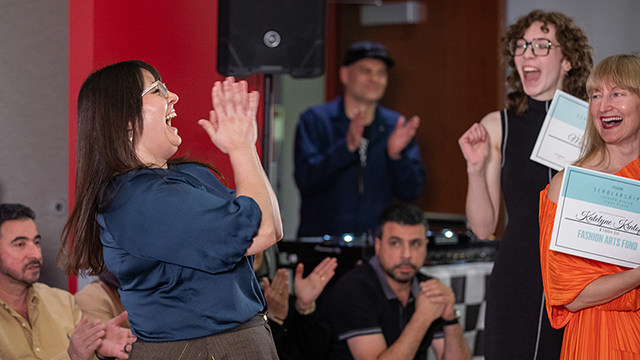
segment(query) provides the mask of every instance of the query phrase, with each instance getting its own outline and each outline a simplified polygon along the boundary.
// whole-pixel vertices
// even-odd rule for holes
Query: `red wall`
[[[132,59],[144,60],[158,69],[169,89],[181,98],[175,108],[178,115],[171,123],[178,128],[183,141],[177,156],[188,154],[193,158],[206,161],[220,169],[227,178],[228,186],[235,187],[228,157],[216,149],[202,129],[197,124],[197,120],[208,117],[208,112],[211,108],[210,89],[214,82],[224,77],[216,72],[217,38],[217,0],[170,1],[166,0],[111,0],[107,1],[89,0],[69,0],[69,199],[69,203],[73,204],[75,179],[76,113],[77,95],[84,79],[94,70],[115,62]],[[263,90],[263,77],[253,76],[248,79],[250,89]],[[72,277],[69,291],[76,292],[76,283]],[[258,111],[259,124],[262,124],[262,104]]]

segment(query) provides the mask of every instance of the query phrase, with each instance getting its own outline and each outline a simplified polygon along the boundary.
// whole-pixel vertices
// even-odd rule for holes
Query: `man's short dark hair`
[[[12,220],[28,219],[35,220],[35,215],[34,211],[30,208],[24,205],[20,204],[0,204],[0,228],[4,222]]]
[[[379,219],[376,235],[377,237],[382,238],[382,230],[385,224],[389,222],[392,222],[404,225],[418,225],[422,224],[425,228],[425,232],[428,231],[429,227],[427,219],[423,211],[414,205],[402,203],[398,203],[388,207],[384,210]]]

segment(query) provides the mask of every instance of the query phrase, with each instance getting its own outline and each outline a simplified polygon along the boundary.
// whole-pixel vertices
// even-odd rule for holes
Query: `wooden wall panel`
[[[361,26],[359,19],[360,5],[341,4],[338,11],[339,57],[343,55],[351,42],[366,39],[378,41],[385,45],[397,64],[391,69],[387,93],[381,102],[383,106],[399,111],[406,116],[419,115],[422,120],[417,136],[428,174],[427,185],[416,204],[427,212],[464,213],[467,181],[466,164],[456,141],[464,131],[488,113],[503,107],[504,87],[504,72],[498,46],[504,30],[504,0],[484,0],[475,2],[459,0],[449,1],[425,1],[427,12],[426,21],[420,24],[412,25]]]

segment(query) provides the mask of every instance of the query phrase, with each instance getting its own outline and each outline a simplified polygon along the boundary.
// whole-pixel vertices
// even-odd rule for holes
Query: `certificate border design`
[[[560,192],[562,199],[556,211],[556,215],[554,221],[560,219],[572,221],[577,221],[568,217],[564,217],[564,213],[566,190],[565,184],[571,182],[571,176],[575,173],[587,173],[591,176],[603,179],[609,183],[623,183],[628,186],[640,187],[640,184],[637,184],[627,178],[605,174],[595,171],[572,166],[568,166],[565,170],[565,178],[563,181]],[[552,234],[556,236],[550,240],[555,247],[571,250],[574,256],[581,256],[574,253],[578,253],[589,254],[604,259],[610,259],[616,261],[610,263],[631,268],[634,268],[640,266],[640,260],[636,261],[631,261],[593,252],[580,249],[562,244],[559,243],[560,229],[560,224],[557,231]],[[594,224],[584,223],[582,224],[599,227],[603,227]],[[593,259],[589,257],[590,260],[599,261],[601,260]],[[623,265],[620,263],[625,263],[629,265]]]
[[[579,106],[584,106],[584,101],[560,90],[556,90],[556,93],[552,102],[551,106],[548,111],[548,122],[546,117],[533,149],[530,159],[541,164],[559,171],[566,166],[550,160],[541,156],[540,151],[542,148],[543,139],[550,137],[564,143],[580,149],[581,146],[568,142],[564,140],[547,134],[555,110],[560,103],[565,100]]]

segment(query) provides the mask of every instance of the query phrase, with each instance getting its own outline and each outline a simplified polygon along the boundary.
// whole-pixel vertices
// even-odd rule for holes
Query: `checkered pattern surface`
[[[483,336],[485,312],[485,302],[486,284],[493,267],[493,262],[484,262],[482,263],[469,263],[449,265],[441,265],[425,267],[421,268],[421,273],[438,279],[453,289],[456,299],[455,308],[461,311],[461,317],[460,322],[465,333],[465,337],[473,355],[472,360],[484,360],[483,343]],[[430,360],[436,359],[430,351],[428,358]]]

